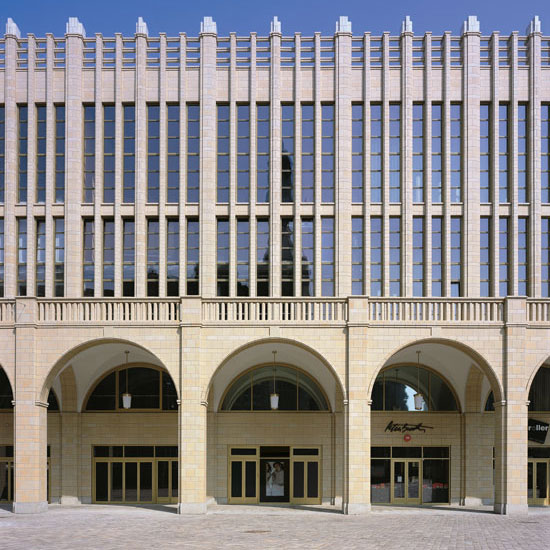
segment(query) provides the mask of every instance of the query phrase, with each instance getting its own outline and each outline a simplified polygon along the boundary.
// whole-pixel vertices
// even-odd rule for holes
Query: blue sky
[[[411,15],[416,35],[430,29],[435,35],[447,30],[459,35],[462,23],[468,15],[477,15],[481,22],[482,34],[488,34],[495,29],[507,34],[515,29],[523,33],[533,15],[541,17],[543,34],[550,35],[550,2],[546,0],[467,0],[461,1],[437,0],[370,0],[279,0],[272,2],[245,0],[53,0],[1,0],[0,5],[0,23],[3,29],[7,17],[12,17],[19,26],[23,34],[31,32],[39,36],[51,31],[57,36],[64,34],[66,21],[69,16],[76,16],[83,22],[89,37],[97,31],[109,36],[118,31],[127,35],[134,34],[137,17],[142,16],[148,24],[150,35],[165,32],[172,36],[183,31],[192,36],[198,35],[201,20],[205,16],[212,16],[218,25],[218,34],[226,35],[233,30],[242,36],[254,30],[261,35],[268,35],[270,21],[276,14],[282,22],[283,35],[299,31],[308,36],[317,31],[332,35],[338,15],[347,15],[352,21],[354,35],[368,30],[377,35],[386,30],[395,34],[399,33],[401,20],[407,15]]]

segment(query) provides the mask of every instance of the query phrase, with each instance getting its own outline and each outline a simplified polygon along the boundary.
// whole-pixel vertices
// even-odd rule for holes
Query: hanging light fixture
[[[277,351],[272,351],[273,355],[273,393],[270,394],[270,405],[272,410],[278,410],[279,402],[279,395],[276,391],[276,384],[275,375],[276,369],[275,365],[276,359],[276,355]]]
[[[420,392],[419,373],[420,367],[419,362],[421,351],[417,350],[416,352],[417,356],[417,392],[414,396],[415,410],[421,411],[424,407],[424,400],[423,396]]]
[[[129,374],[128,365],[128,361],[129,351],[127,350],[125,351],[126,357],[126,367],[125,371],[126,387],[126,391],[122,396],[122,400],[123,408],[126,409],[130,409],[131,407],[131,403],[132,397],[130,393],[128,393],[128,378]]]

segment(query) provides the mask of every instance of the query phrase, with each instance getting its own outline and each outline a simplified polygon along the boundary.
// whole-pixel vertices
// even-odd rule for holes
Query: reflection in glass
[[[237,105],[237,203],[245,203],[249,202],[250,179],[250,108],[247,103],[246,105]]]
[[[180,142],[179,138],[180,130],[180,109],[179,105],[168,105],[167,108],[167,197],[167,203],[179,203],[179,195],[180,187],[179,182],[180,178],[179,155]]]
[[[294,296],[294,222],[293,218],[287,217],[281,218],[281,296]]]
[[[269,105],[258,104],[257,107],[257,175],[257,203],[265,203],[269,202],[269,194],[270,186],[269,182],[270,172],[269,168],[270,158],[270,111]]]
[[[256,241],[256,256],[257,260],[256,268],[257,290],[257,296],[269,296],[269,241],[270,237],[269,232],[269,219],[258,218],[257,222]]]
[[[370,174],[371,202],[377,203],[382,202],[382,105],[373,103],[370,107],[370,114],[371,118],[370,127]]]
[[[334,296],[335,292],[334,249],[334,217],[321,217],[321,224],[321,296]]]
[[[431,295],[435,297],[441,297],[443,289],[442,283],[443,271],[443,261],[442,248],[443,244],[442,237],[442,217],[434,216],[432,219],[432,240],[431,244],[432,248],[432,291]]]
[[[199,223],[198,219],[187,218],[187,246],[186,273],[187,295],[199,295],[199,256],[200,246]]]
[[[217,267],[216,271],[217,275],[217,296],[229,296],[229,221],[226,219],[217,219]]]
[[[363,287],[364,283],[364,271],[363,266],[364,246],[363,217],[352,217],[352,289],[352,295],[363,295],[364,293]]]
[[[218,203],[229,203],[229,185],[230,187],[229,164],[230,136],[230,112],[229,105],[217,105],[217,200]]]
[[[114,296],[114,263],[115,259],[114,220],[104,219],[103,222],[103,296]]]
[[[147,296],[159,296],[159,221],[155,218],[149,218],[147,221]]]
[[[104,105],[103,108],[103,203],[114,203],[115,195],[115,105]]]
[[[200,109],[199,105],[193,104],[187,104],[187,183],[187,202],[192,203],[199,203],[200,174]]]
[[[315,173],[314,168],[315,162],[314,129],[314,106],[310,104],[302,104],[301,108],[302,126],[302,153],[301,157],[302,165],[302,202],[314,202]]]
[[[124,143],[123,148],[123,188],[122,199],[124,203],[130,203],[134,202],[135,194],[135,128],[136,124],[135,119],[135,109],[134,105],[123,105],[123,111],[124,115],[123,134]]]
[[[237,219],[237,296],[249,296],[249,272],[250,250],[250,236],[249,223],[248,219]]]
[[[364,199],[363,156],[364,147],[363,130],[363,104],[353,104],[352,107],[352,203],[362,203]]]
[[[301,236],[302,240],[301,259],[301,265],[302,291],[302,295],[307,297],[314,296],[314,222],[312,218],[302,218],[301,223]]]
[[[371,503],[389,503],[391,495],[390,496],[391,485],[390,480],[391,460],[371,460]]]
[[[423,478],[422,499],[423,503],[445,503],[449,502],[449,460],[443,460],[424,459],[422,464],[423,470]]]
[[[178,218],[169,218],[167,221],[167,242],[166,273],[166,296],[179,296],[179,222]]]
[[[288,202],[293,202],[294,198],[294,134],[294,105],[281,105],[282,144],[281,148],[282,154],[282,168],[281,179],[282,183],[281,194],[281,200],[283,203]]]

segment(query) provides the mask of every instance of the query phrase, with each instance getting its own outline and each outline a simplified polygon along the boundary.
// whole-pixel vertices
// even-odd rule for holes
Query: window
[[[371,285],[370,292],[371,296],[376,297],[382,296],[382,282],[383,284],[382,271],[383,245],[382,238],[382,217],[371,217],[370,222],[370,275]]]
[[[28,112],[27,105],[18,105],[18,194],[17,201],[20,203],[26,203],[27,199],[27,175],[28,169],[27,165],[28,159]]]
[[[334,202],[334,189],[335,173],[334,169],[335,157],[334,105],[321,105],[322,125],[322,175],[321,179],[322,191],[322,196],[321,198],[323,203],[330,203]]]
[[[269,219],[258,219],[257,222],[256,245],[256,253],[257,263],[256,267],[257,289],[257,296],[269,296],[269,266],[270,262],[269,247],[270,236]]]
[[[322,232],[321,237],[321,290],[322,296],[335,296],[335,269],[334,255],[335,251],[334,240],[334,217],[321,217],[321,228]]]
[[[94,297],[94,290],[95,272],[94,274],[95,262],[94,256],[95,246],[94,223],[93,219],[84,219],[83,224],[83,296],[88,297]]]
[[[390,168],[389,181],[389,192],[390,202],[397,203],[401,201],[401,111],[401,106],[398,104],[390,104],[389,109],[389,164]]]
[[[36,203],[45,203],[46,199],[46,145],[47,133],[46,110],[46,106],[42,105],[36,105],[36,121],[37,131],[36,138],[37,142],[36,147]]]
[[[0,105],[0,203],[4,203],[5,199],[5,109],[4,105]]]
[[[65,199],[65,105],[55,105],[55,142],[56,146],[55,153],[55,203],[63,203]]]
[[[159,296],[159,221],[155,218],[149,218],[147,221],[147,296]]]
[[[550,297],[550,218],[544,217],[541,220],[541,275],[542,297]]]
[[[84,112],[84,141],[83,146],[84,156],[83,179],[83,203],[93,203],[95,196],[95,107],[92,105],[85,105],[83,110]]]
[[[433,103],[432,106],[432,167],[431,171],[432,179],[432,203],[442,203],[442,141],[442,104]]]
[[[64,260],[65,254],[65,226],[63,218],[55,218],[54,221],[55,232],[54,251],[54,293],[56,297],[64,297],[64,282],[65,264]]]
[[[4,224],[4,218],[0,218],[0,297],[3,297],[5,293],[4,290],[4,279],[5,275],[4,266],[5,239]]]
[[[294,222],[293,218],[287,217],[281,218],[281,296],[294,296]]]
[[[167,218],[167,235],[166,278],[166,296],[179,296],[179,220],[176,218]]]
[[[115,105],[103,105],[103,114],[104,118],[103,123],[104,129],[103,136],[103,202],[109,204],[114,203],[115,197],[115,136],[116,132],[115,119]]]
[[[17,296],[27,296],[27,222],[26,218],[17,218],[17,239],[18,247],[17,254],[18,252],[17,267]]]
[[[217,108],[217,203],[229,203],[230,174],[229,170],[230,160],[230,112],[229,105],[218,105]]]
[[[135,224],[133,219],[123,219],[123,265],[122,282],[123,286],[122,291],[122,296],[134,296],[135,290]]]
[[[112,372],[98,381],[87,399],[85,410],[89,411],[106,410],[116,410],[120,412],[126,412],[139,411],[144,409],[163,410],[177,410],[177,392],[172,379],[168,373],[157,369],[139,366],[139,367],[120,368]],[[122,405],[122,396],[125,392],[131,394],[131,409],[124,409]]]
[[[217,222],[217,296],[229,296],[229,249],[230,245],[229,238],[229,221],[226,219],[218,219]]]
[[[166,199],[167,203],[179,203],[180,181],[180,150],[180,109],[179,105],[167,105],[167,115],[168,119],[167,124],[167,197]]]
[[[518,267],[518,295],[527,297],[528,293],[529,266],[528,259],[529,258],[528,251],[529,238],[528,229],[528,218],[524,217],[518,217],[518,255],[517,259]]]
[[[187,295],[199,295],[199,249],[200,245],[199,224],[199,220],[191,218],[187,220],[187,249],[186,268],[187,290]]]
[[[491,242],[490,219],[489,217],[481,217],[480,220],[480,297],[489,297],[491,293]]]
[[[123,203],[134,203],[135,195],[135,105],[123,105],[124,116],[123,137]]]
[[[541,104],[541,175],[541,203],[550,203],[550,104]]]
[[[363,104],[353,104],[352,107],[352,203],[362,203],[364,199],[364,181],[363,172],[364,150],[363,123],[364,125],[363,110]]]
[[[352,295],[364,295],[364,271],[363,266],[364,248],[363,244],[364,240],[363,217],[352,217]]]
[[[370,172],[371,202],[377,203],[382,202],[382,108],[380,104],[371,104],[371,115],[370,160],[371,165]]]
[[[526,203],[528,200],[528,185],[527,180],[528,168],[527,170],[529,156],[528,147],[528,104],[524,103],[520,103],[518,106],[517,136],[518,134],[518,154],[517,158],[518,168],[518,203]]]
[[[314,296],[314,284],[315,280],[314,275],[314,267],[315,263],[314,256],[314,222],[312,218],[302,218],[301,225],[301,237],[302,241],[301,254],[301,267],[302,289],[302,295],[307,297]]]
[[[13,408],[12,402],[13,400],[13,395],[10,382],[6,374],[2,368],[0,368],[0,410],[11,409]],[[5,452],[1,452],[0,456],[6,456]],[[5,483],[3,487],[6,487]]]
[[[442,259],[443,261],[442,250],[443,237],[442,226],[442,217],[432,217],[432,297],[441,297],[443,294],[443,285],[442,287],[443,278]]]
[[[413,217],[413,296],[424,296],[424,217]]]
[[[281,201],[284,203],[293,202],[294,198],[294,133],[294,105],[281,105],[282,129],[282,172],[281,176],[282,186],[282,194]]]
[[[404,365],[388,368],[378,375],[373,388],[372,397],[372,410],[401,411],[415,411],[414,394],[421,393],[423,400],[423,406],[422,411],[458,411],[457,401],[453,391],[443,379],[435,373],[425,368],[411,365]]]
[[[199,203],[200,179],[200,109],[199,105],[193,104],[187,104],[187,128],[188,132],[187,139],[187,202],[192,203]]]
[[[390,296],[401,296],[401,219],[398,217],[390,217],[389,223],[390,235],[389,251],[390,267],[389,265],[390,273]]]
[[[299,410],[314,411],[325,411],[329,410],[327,401],[321,389],[313,379],[294,368],[278,365],[274,366],[259,367],[242,375],[231,384],[222,402],[221,410],[232,411],[267,411],[271,410],[270,394],[275,393],[279,394],[278,410],[285,411],[295,411]]]
[[[550,367],[543,365],[536,374],[531,385],[529,396],[529,411],[550,411]]]
[[[269,167],[270,159],[270,114],[269,105],[257,105],[257,203],[265,203],[269,202],[270,176],[270,171]]]
[[[314,128],[314,106],[309,104],[304,104],[301,106],[302,126],[302,182],[302,202],[308,202],[312,203],[314,201],[315,175],[314,169],[315,165]]]
[[[462,295],[461,291],[462,259],[462,219],[459,217],[451,217],[451,267],[450,271],[451,281],[451,297],[458,297]]]
[[[509,296],[509,249],[508,251],[509,242],[508,235],[509,221],[507,217],[500,217],[499,220],[499,296]]]
[[[451,122],[450,137],[450,159],[451,167],[450,194],[451,202],[456,203],[461,202],[462,198],[461,193],[461,183],[462,141],[462,108],[461,104],[451,104],[450,113]]]
[[[114,221],[110,219],[104,219],[103,224],[103,296],[108,297],[114,296],[114,273],[115,251]]]
[[[237,296],[250,296],[249,286],[250,288],[249,273],[250,251],[250,229],[248,219],[237,219]]]
[[[250,186],[250,105],[238,105],[237,108],[237,196],[237,203],[245,203],[249,202]]]
[[[424,113],[423,104],[414,104],[413,107],[413,190],[413,202],[419,203],[424,201],[424,145],[423,141],[424,131]]]
[[[508,167],[508,147],[509,149],[508,136],[509,132],[508,127],[508,104],[501,104],[499,106],[499,201],[504,203],[509,202]]]
[[[480,201],[483,203],[490,203],[490,165],[491,161],[490,150],[490,108],[489,104],[481,104],[480,107]]]
[[[36,219],[36,262],[35,269],[36,277],[35,275],[36,295],[38,297],[44,297],[46,288],[45,280],[46,278],[46,224],[44,219]]]
[[[148,191],[147,198],[147,202],[152,203],[159,203],[159,198],[160,176],[159,172],[160,168],[159,164],[160,154],[160,109],[159,105],[147,105],[147,187]]]

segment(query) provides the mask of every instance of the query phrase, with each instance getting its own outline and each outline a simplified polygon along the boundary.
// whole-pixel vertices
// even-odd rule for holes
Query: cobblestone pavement
[[[90,506],[66,507],[52,505],[46,514],[28,516],[16,515],[0,508],[0,549],[133,549],[218,549],[230,550],[239,549],[315,550],[366,549],[401,550],[411,548],[424,550],[445,549],[528,549],[547,550],[550,546],[550,511],[533,509],[528,516],[512,518],[495,515],[484,510],[391,508],[376,508],[367,516],[345,516],[330,510],[295,510],[270,508],[218,506],[203,516],[178,516],[173,507]]]

